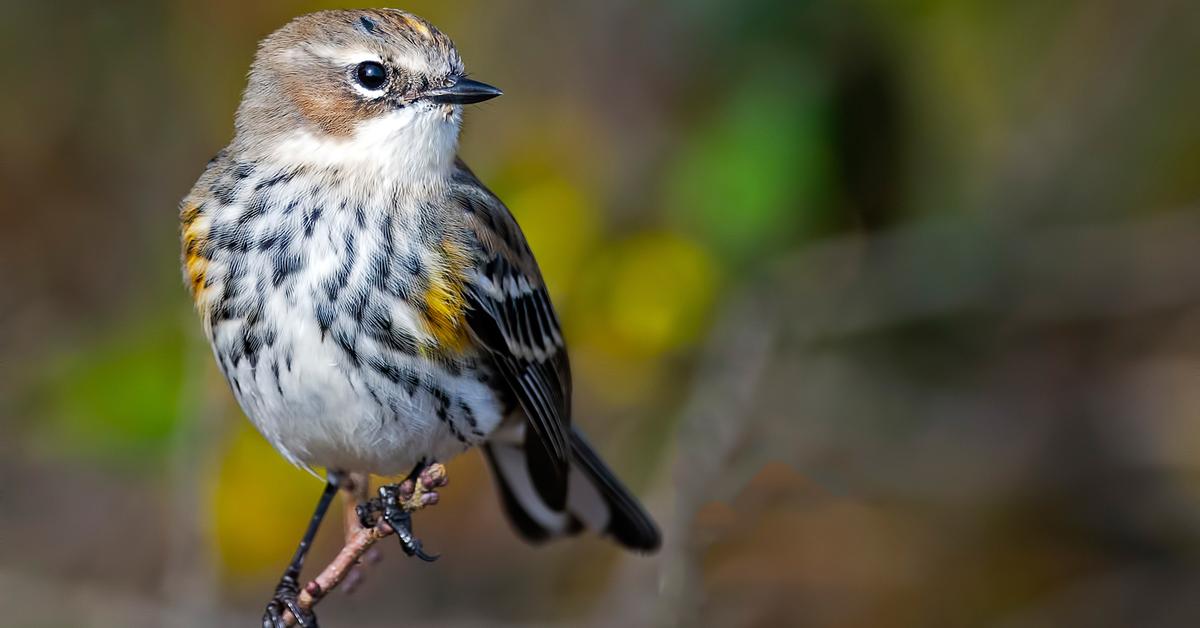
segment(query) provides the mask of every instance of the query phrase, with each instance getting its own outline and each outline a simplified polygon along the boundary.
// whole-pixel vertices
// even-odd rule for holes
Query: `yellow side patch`
[[[199,294],[202,290],[206,279],[207,261],[197,256],[190,256],[186,261],[186,268],[194,299],[199,300]]]
[[[202,297],[207,276],[208,260],[200,254],[207,240],[208,230],[207,220],[200,220],[199,208],[192,204],[187,204],[181,209],[182,241],[185,274],[189,283],[194,300],[199,307],[202,303]]]
[[[466,309],[464,275],[469,258],[459,245],[449,240],[443,240],[441,247],[442,251],[442,264],[436,266],[430,278],[429,286],[423,296],[425,306],[423,314],[424,322],[428,332],[435,340],[438,348],[444,351],[461,352],[467,347],[469,339],[466,327],[465,313]]]

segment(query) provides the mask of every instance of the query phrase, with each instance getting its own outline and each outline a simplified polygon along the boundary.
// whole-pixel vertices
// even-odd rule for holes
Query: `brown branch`
[[[298,595],[297,604],[304,611],[310,611],[331,591],[338,587],[356,567],[360,565],[364,556],[376,542],[394,534],[394,530],[385,522],[377,518],[372,527],[363,527],[355,511],[355,505],[366,498],[367,478],[355,475],[347,488],[346,510],[344,516],[346,529],[344,546],[330,563],[312,580],[306,584]],[[437,489],[447,484],[445,467],[440,464],[433,464],[424,470],[415,482],[407,481],[400,485],[401,504],[405,511],[412,512],[436,504],[438,500]],[[286,626],[294,626],[298,623],[295,616],[287,610],[282,617]]]

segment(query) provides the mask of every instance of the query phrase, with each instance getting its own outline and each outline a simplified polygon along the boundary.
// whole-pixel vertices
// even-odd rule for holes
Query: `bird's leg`
[[[359,515],[359,505],[369,500],[369,476],[362,474],[348,474],[341,487],[345,493],[343,515],[345,542],[344,546],[349,546],[355,543],[357,534],[363,529],[362,519]],[[380,549],[372,544],[363,553],[359,560],[349,571],[340,586],[343,591],[348,594],[353,593],[365,578],[367,566],[381,561]]]
[[[445,469],[441,464],[427,464],[422,460],[402,483],[380,486],[377,498],[365,502],[358,507],[358,514],[363,527],[373,527],[380,518],[395,531],[406,554],[430,562],[436,560],[437,556],[428,554],[423,551],[420,540],[415,537],[412,530],[412,512],[437,503],[439,497],[436,490],[447,484]]]
[[[274,596],[267,606],[262,619],[263,628],[280,628],[287,625],[284,621],[285,611],[291,611],[300,626],[307,628],[317,628],[317,620],[312,611],[303,611],[296,601],[299,591],[299,577],[307,553],[332,500],[338,489],[338,474],[330,472],[326,484],[307,528],[297,548],[276,589]]]

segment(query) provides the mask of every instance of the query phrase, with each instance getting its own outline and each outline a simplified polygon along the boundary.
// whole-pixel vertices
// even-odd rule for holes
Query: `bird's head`
[[[237,146],[258,154],[284,151],[297,160],[332,164],[369,160],[382,165],[408,167],[415,171],[447,165],[453,161],[463,105],[480,102],[502,94],[497,88],[467,78],[461,58],[450,39],[426,20],[397,9],[326,11],[298,17],[263,40],[251,69],[248,85],[237,115]]]

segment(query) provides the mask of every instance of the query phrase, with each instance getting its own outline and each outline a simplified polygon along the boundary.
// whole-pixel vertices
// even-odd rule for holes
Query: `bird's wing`
[[[454,179],[453,194],[463,213],[469,237],[475,238],[480,252],[467,282],[468,326],[477,340],[490,354],[505,383],[522,408],[539,447],[527,442],[526,451],[534,480],[548,505],[560,509],[565,504],[570,450],[570,420],[571,378],[567,354],[561,330],[542,277],[524,236],[508,209],[459,160]]]

